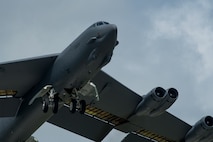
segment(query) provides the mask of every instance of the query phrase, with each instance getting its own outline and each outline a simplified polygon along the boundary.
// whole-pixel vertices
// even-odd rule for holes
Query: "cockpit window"
[[[110,24],[107,22],[102,22],[105,24]]]
[[[96,25],[99,26],[103,25],[105,23],[101,22],[97,22]]]
[[[94,26],[98,26],[110,24],[109,23],[104,21],[100,21],[96,23],[95,22]]]

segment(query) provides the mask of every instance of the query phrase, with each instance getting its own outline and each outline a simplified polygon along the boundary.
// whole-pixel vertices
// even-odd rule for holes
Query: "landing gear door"
[[[99,95],[95,84],[91,82],[89,82],[81,89],[80,89],[78,93],[83,96],[86,97],[87,97],[91,98],[93,102],[95,101],[99,101]]]

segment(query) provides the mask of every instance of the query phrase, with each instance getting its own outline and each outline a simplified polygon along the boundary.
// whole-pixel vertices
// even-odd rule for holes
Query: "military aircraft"
[[[93,24],[88,28],[78,37],[63,51],[59,54],[56,54],[33,58],[0,63],[0,141],[5,142],[22,142],[26,141],[30,142],[35,141],[31,136],[44,122],[48,122],[65,129],[85,137],[94,141],[102,141],[113,128],[128,134],[123,140],[125,142],[133,141],[150,142],[154,141],[163,142],[196,142],[200,141],[205,142],[213,141],[213,118],[210,116],[205,116],[193,126],[191,126],[166,111],[178,98],[178,91],[174,88],[170,88],[166,90],[161,87],[154,88],[150,92],[143,96],[137,94],[123,85],[101,70],[104,66],[110,62],[114,48],[118,45],[116,25],[104,21],[100,21]]]

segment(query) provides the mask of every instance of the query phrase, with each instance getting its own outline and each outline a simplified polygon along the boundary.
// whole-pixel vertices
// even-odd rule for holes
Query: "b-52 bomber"
[[[117,26],[104,21],[100,21],[91,25],[64,50],[59,54],[55,54],[39,57],[0,63],[0,142],[22,142],[33,141],[32,134],[46,121],[60,127],[85,137],[94,141],[102,141],[113,128],[128,134],[122,142],[138,141],[136,142],[150,142],[154,141],[163,142],[208,142],[213,141],[213,118],[210,116],[206,116],[201,119],[193,126],[186,123],[166,111],[178,98],[178,91],[174,88],[164,89],[161,87],[156,87],[144,96],[139,95],[126,87],[103,71],[101,69],[110,62],[114,49],[119,43],[117,39]]]

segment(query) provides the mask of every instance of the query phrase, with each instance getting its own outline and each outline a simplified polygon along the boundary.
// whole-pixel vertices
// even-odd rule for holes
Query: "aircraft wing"
[[[192,126],[189,125],[167,112],[166,112],[159,116],[155,117],[144,116],[140,116],[134,115],[135,110],[137,106],[143,98],[120,83],[102,71],[96,75],[92,81],[96,84],[99,93],[100,101],[93,104],[87,105],[86,113],[83,115],[76,113],[71,115],[66,107],[62,108],[59,113],[53,116],[48,122],[54,124],[70,131],[71,131],[95,141],[100,141],[113,129],[119,130],[128,134],[126,138],[122,141],[145,141],[150,142],[154,140],[161,142],[167,142],[180,141],[184,140],[186,134]]]
[[[57,56],[55,53],[54,55],[50,55],[41,57],[32,58],[21,60],[12,61],[10,62],[0,63],[0,117],[13,116],[15,116],[18,109],[21,103],[21,98],[28,94],[26,93],[36,84],[41,80],[43,76],[51,66],[54,62]]]

